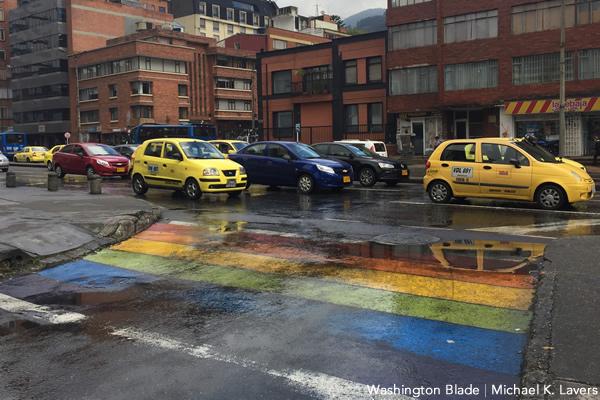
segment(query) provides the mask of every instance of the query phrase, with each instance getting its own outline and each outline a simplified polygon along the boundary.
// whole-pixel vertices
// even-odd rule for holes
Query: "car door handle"
[[[147,165],[147,161],[143,161],[145,162],[143,163]]]
[[[493,168],[490,166],[484,166],[483,168],[486,170],[490,170]]]
[[[168,166],[166,164],[162,164],[164,165],[162,166],[166,168]]]
[[[441,164],[441,166],[445,168],[449,167],[449,164],[445,163]]]

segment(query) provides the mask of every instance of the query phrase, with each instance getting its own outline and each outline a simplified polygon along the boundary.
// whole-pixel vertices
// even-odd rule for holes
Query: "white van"
[[[388,153],[387,148],[384,142],[379,141],[363,140],[344,140],[342,141],[337,141],[337,143],[358,144],[363,145],[367,149],[383,157],[388,157]]]

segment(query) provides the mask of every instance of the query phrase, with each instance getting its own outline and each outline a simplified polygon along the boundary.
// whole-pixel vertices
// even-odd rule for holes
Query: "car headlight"
[[[584,179],[577,173],[573,171],[571,171],[571,175],[580,183],[584,181]]]
[[[315,164],[317,165],[317,169],[322,172],[330,174],[335,174],[335,172],[333,168],[323,165],[319,164]]]
[[[219,176],[220,174],[219,170],[215,168],[205,168],[203,172],[203,176]]]
[[[106,167],[109,167],[110,165],[107,161],[100,159],[96,159],[96,163],[99,165]]]
[[[239,171],[240,173],[240,175],[246,175],[246,171],[244,167],[242,166]]]
[[[392,164],[388,163],[378,163],[379,167],[383,169],[393,169],[396,167]]]

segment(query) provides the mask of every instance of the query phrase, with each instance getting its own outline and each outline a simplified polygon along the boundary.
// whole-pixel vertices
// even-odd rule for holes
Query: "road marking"
[[[332,218],[325,218],[324,220],[328,221],[337,222],[357,223],[362,223],[361,221],[353,220],[340,219]]]
[[[365,399],[369,394],[369,386],[341,378],[321,373],[304,370],[275,370],[257,362],[232,355],[221,354],[214,347],[207,345],[191,345],[166,336],[151,332],[147,332],[131,328],[114,330],[111,335],[124,338],[132,341],[142,343],[159,349],[177,351],[199,359],[210,360],[232,364],[236,366],[255,371],[278,378],[282,378],[290,382],[293,386],[309,392],[321,399],[344,400]],[[414,400],[413,398],[401,395],[385,397],[406,400]]]
[[[473,231],[496,233],[507,233],[526,236],[530,233],[537,232],[550,232],[573,229],[577,228],[599,226],[600,224],[600,219],[583,219],[579,220],[573,220],[556,222],[552,222],[540,224],[535,224],[524,226],[508,226],[492,227],[469,229]]]
[[[195,223],[188,222],[182,221],[170,221],[169,223],[170,225],[187,226],[199,226],[199,224]]]
[[[28,302],[0,293],[0,309],[12,313],[20,315],[23,318],[35,322],[44,322],[52,324],[65,324],[79,322],[87,318],[82,314],[60,310],[53,310],[48,307],[38,305]]]

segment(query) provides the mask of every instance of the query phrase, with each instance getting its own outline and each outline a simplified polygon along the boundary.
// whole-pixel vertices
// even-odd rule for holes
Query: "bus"
[[[144,141],[159,138],[192,138],[204,140],[217,140],[216,129],[213,125],[205,124],[166,125],[150,124],[144,124],[132,128],[130,134],[130,140],[132,144],[142,144]]]
[[[0,132],[0,151],[4,154],[10,159],[12,159],[15,153],[20,151],[28,145],[27,134],[10,131]]]

